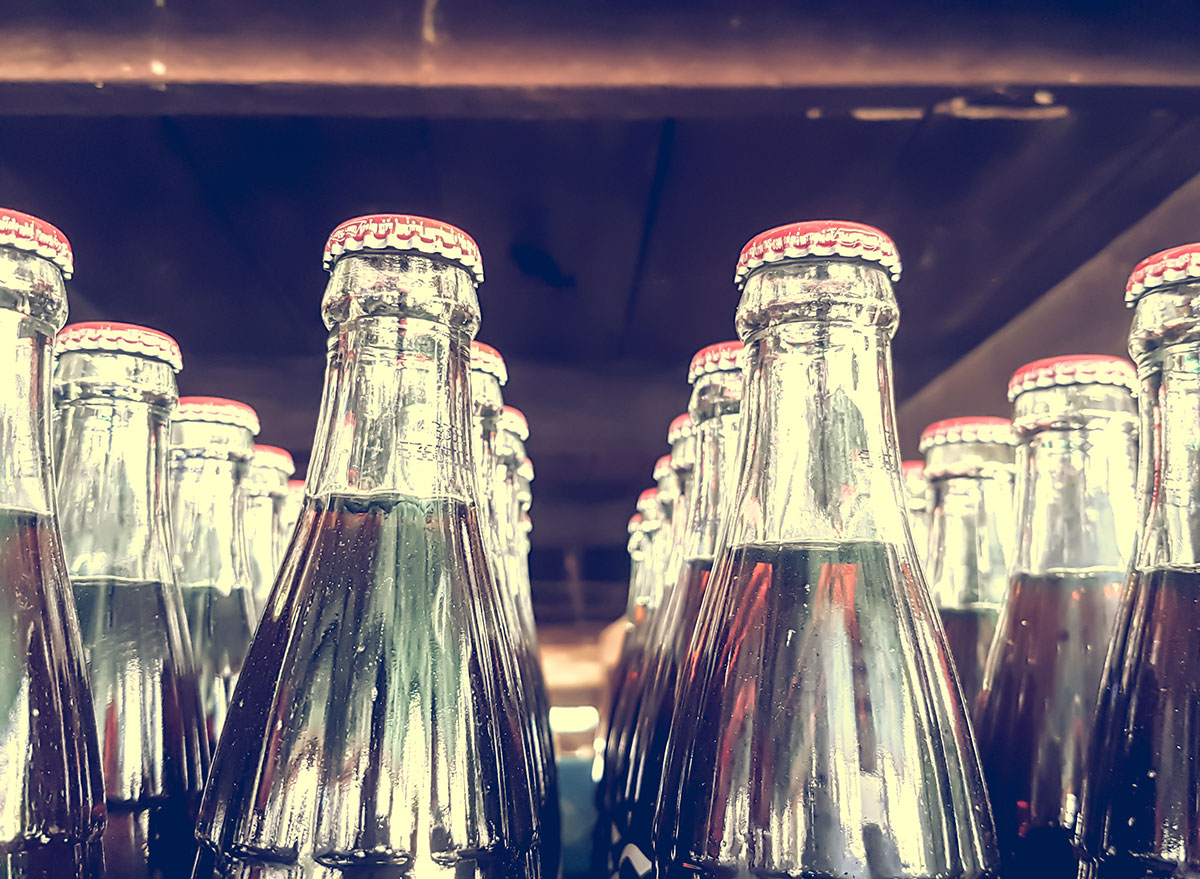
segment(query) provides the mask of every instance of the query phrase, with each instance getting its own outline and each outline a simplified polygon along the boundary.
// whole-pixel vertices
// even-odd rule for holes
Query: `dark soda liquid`
[[[174,585],[109,579],[75,579],[73,586],[93,697],[109,813],[103,844],[108,877],[140,878],[186,876],[195,856],[194,825],[208,757],[195,670],[179,665],[184,651],[177,600],[169,601]]]
[[[533,792],[526,763],[528,722],[519,715],[511,648],[499,642],[499,596],[489,582],[474,509],[456,500],[385,497],[310,499],[245,663],[216,754],[197,827],[202,843],[193,876],[252,876],[306,879],[419,876],[494,879],[539,876]]]
[[[1037,575],[1019,574],[1013,579],[1000,620],[987,689],[981,694],[976,731],[1003,857],[1011,875],[1072,875],[1077,867],[1073,846],[1073,833],[1101,676],[1125,573],[1114,569]]]
[[[1133,572],[1123,595],[1102,686],[1084,800],[1083,847],[1087,857],[1083,874],[1103,879],[1200,876],[1200,636],[1200,570],[1155,570]]]
[[[655,855],[661,876],[800,877],[807,879],[877,879],[881,877],[980,877],[993,869],[984,793],[965,716],[953,686],[949,661],[929,597],[892,545],[865,541],[836,544],[805,543],[735,547],[713,570],[714,619],[699,647],[711,656],[698,680],[680,688],[667,763],[669,773],[662,787],[675,798],[672,827],[660,823]],[[670,752],[685,748],[683,759]]]
[[[55,523],[49,517],[22,511],[0,510],[0,876],[25,879],[95,874],[99,867],[99,839],[105,815],[94,737],[90,731],[94,722],[82,656],[78,650],[77,625]]]
[[[621,811],[611,819],[616,827],[615,842],[610,857],[622,876],[641,877],[648,873],[652,864],[652,831],[668,736],[674,714],[674,699],[679,672],[689,646],[712,567],[711,558],[687,562],[659,627],[663,642],[647,665],[646,680],[630,748],[631,759]]]
[[[939,608],[939,613],[956,669],[965,704],[969,713],[973,711],[982,686],[989,652],[994,638],[999,612],[998,608],[982,606],[961,609],[951,608]]]

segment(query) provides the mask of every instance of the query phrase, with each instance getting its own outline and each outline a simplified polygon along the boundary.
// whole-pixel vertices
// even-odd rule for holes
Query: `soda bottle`
[[[542,837],[541,851],[543,872],[552,877],[557,874],[560,851],[560,830],[557,776],[549,718],[549,701],[539,656],[530,597],[523,587],[516,557],[518,507],[515,488],[516,463],[525,458],[524,440],[529,436],[527,420],[519,410],[503,406],[502,387],[507,381],[507,368],[497,349],[474,341],[471,346],[471,382],[473,406],[473,442],[486,528],[486,544],[505,613],[503,623],[515,650],[520,683],[517,695],[523,701],[529,724],[527,734],[531,750],[532,778],[538,802]]]
[[[856,879],[984,876],[997,864],[992,825],[966,713],[952,675],[949,652],[913,550],[905,509],[893,410],[889,343],[899,315],[891,284],[900,274],[895,246],[881,231],[855,222],[821,221],[778,227],[753,238],[742,251],[735,278],[742,293],[736,323],[746,348],[737,485],[730,502],[690,654],[701,657],[679,682],[656,821],[655,859],[661,876],[802,876],[806,879]]]
[[[287,480],[287,490],[280,512],[280,539],[277,551],[277,557],[281,562],[287,550],[295,530],[303,504],[305,481],[301,480]]]
[[[1158,252],[1139,263],[1127,281],[1126,302],[1135,309],[1129,346],[1140,380],[1139,506],[1140,528],[1103,673],[1076,843],[1085,859],[1079,875],[1104,879],[1151,876],[1200,877],[1200,811],[1197,802],[1200,737],[1197,733],[1200,701],[1200,654],[1197,650],[1200,617],[1200,482],[1197,447],[1200,418],[1200,314],[1194,305],[1200,290],[1200,243]]]
[[[171,511],[172,539],[176,576],[183,598],[196,664],[208,740],[217,743],[258,616],[253,601],[244,524],[245,502],[242,485],[259,425],[255,411],[244,403],[217,397],[182,397],[171,421]]]
[[[484,551],[470,435],[469,344],[479,324],[477,288],[483,276],[478,248],[465,232],[434,220],[396,214],[357,218],[337,226],[326,245],[325,266],[331,272],[321,308],[330,336],[325,388],[301,518],[241,676],[205,791],[198,828],[202,848],[192,875],[331,879],[335,877],[536,877],[540,874],[537,813],[512,649],[503,637],[501,598]]]
[[[724,498],[738,436],[742,385],[740,340],[710,345],[696,354],[689,368],[689,381],[693,386],[688,426],[694,449],[681,451],[695,461],[689,486],[684,490],[687,506],[682,515],[681,564],[676,583],[658,619],[657,651],[647,660],[646,683],[632,741],[632,763],[626,783],[625,800],[628,816],[618,864],[623,876],[644,876],[651,870],[652,828],[679,671],[685,661],[713,563],[717,531],[721,528]]]
[[[597,820],[593,849],[593,873],[607,876],[614,868],[611,854],[620,841],[613,822],[621,792],[617,783],[618,753],[636,711],[643,682],[644,657],[659,596],[656,562],[660,553],[655,549],[669,538],[658,487],[643,490],[638,498],[636,518],[630,520],[631,533],[628,547],[631,559],[631,572],[623,639],[614,672],[602,754],[598,755],[601,771],[596,791]]]
[[[930,539],[925,568],[956,666],[962,691],[969,709],[975,705],[1006,589],[1015,533],[1013,486],[1015,475],[1015,437],[1008,419],[985,417],[963,417],[936,422],[923,431],[919,448],[926,457],[925,474],[931,485]]]
[[[259,613],[265,605],[276,576],[284,543],[282,514],[288,491],[288,478],[294,473],[295,467],[292,457],[286,450],[275,446],[256,444],[241,487],[245,498],[244,528],[246,537],[248,570],[255,608]]]
[[[93,699],[109,818],[102,842],[109,877],[174,877],[186,875],[195,853],[194,824],[208,758],[208,748],[190,639],[170,554],[166,465],[169,424],[178,397],[175,374],[183,366],[177,343],[158,331],[120,323],[83,323],[69,326],[57,335],[54,393],[61,431],[56,455],[57,495],[67,570],[74,591]]]
[[[929,548],[929,484],[924,474],[924,460],[919,460],[902,461],[901,467],[910,526],[918,559],[924,564]]]
[[[66,280],[72,275],[73,259],[69,242],[58,229],[35,217],[0,207],[0,330],[10,355],[0,402],[0,607],[0,876],[21,879],[96,876],[101,866],[100,837],[106,819],[96,731],[76,613],[67,578],[53,492],[50,441],[50,393],[52,341],[67,317]]]
[[[979,699],[976,730],[1003,860],[1012,875],[1070,876],[1076,869],[1072,840],[1087,747],[1104,658],[1133,541],[1137,421],[1134,367],[1118,357],[1070,356],[1035,361],[1016,371],[1009,384],[1009,396],[1014,402],[1014,428],[1019,439],[1017,484],[1018,538],[1009,584]]]

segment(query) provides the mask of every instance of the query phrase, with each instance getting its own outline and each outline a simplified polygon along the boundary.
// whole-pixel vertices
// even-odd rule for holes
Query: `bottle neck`
[[[162,361],[127,353],[92,351],[67,351],[57,358],[54,377],[57,495],[68,572],[71,579],[110,578],[142,582],[168,582],[173,575],[168,533],[167,451],[169,443],[169,421],[178,396],[174,370]]]
[[[1196,427],[1200,420],[1200,341],[1191,340],[1157,351],[1138,366],[1142,379],[1141,403],[1142,433],[1139,472],[1140,497],[1142,508],[1142,530],[1135,564],[1140,568],[1192,568],[1200,565],[1200,502],[1196,496],[1200,480],[1200,433]]]
[[[1023,440],[1017,456],[1018,469],[1015,495],[1019,525],[1014,571],[1033,574],[1085,569],[1124,570],[1134,545],[1137,510],[1135,500],[1137,441],[1137,417],[1134,397],[1121,387],[1095,385],[1042,388],[1020,395],[1015,402],[1015,425]]]
[[[51,344],[56,330],[55,323],[8,307],[0,300],[0,346],[11,352],[4,391],[0,396],[0,498],[0,508],[47,514],[54,511],[49,440],[50,414]]]
[[[452,498],[474,504],[478,496],[471,463],[469,342],[478,326],[478,302],[470,272],[451,264],[414,253],[368,252],[339,259],[334,265],[323,302],[324,317],[331,330],[325,388],[306,493],[310,496]]]
[[[177,423],[172,428],[171,471],[171,510],[172,542],[178,582],[181,587],[211,586],[226,590],[250,586],[245,529],[245,499],[242,484],[252,451],[252,436],[248,430],[228,425],[193,422]]]
[[[731,545],[870,540],[904,545],[907,541],[898,468],[889,345],[880,327],[812,320],[773,325],[746,340],[747,363],[738,472],[740,476],[730,534]]]
[[[1015,527],[1013,497],[1013,467],[1008,465],[991,467],[966,475],[931,475],[932,507],[930,527],[930,547],[927,569],[930,589],[937,605],[944,608],[968,608],[980,605],[996,606],[1002,602],[1007,587],[1009,562],[1013,558],[1012,537]]]

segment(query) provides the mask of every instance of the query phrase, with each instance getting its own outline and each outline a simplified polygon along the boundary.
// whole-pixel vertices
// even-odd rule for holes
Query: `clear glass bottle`
[[[287,483],[287,491],[280,513],[280,539],[277,553],[281,563],[285,555],[294,533],[303,505],[305,480],[290,479]]]
[[[52,344],[67,315],[66,281],[72,274],[73,260],[70,245],[59,230],[38,218],[0,207],[0,330],[10,357],[0,397],[0,601],[0,875],[12,879],[96,876],[100,868],[100,837],[106,820],[95,724],[77,618],[65,567],[53,489],[50,441]]]
[[[1133,560],[1125,583],[1103,674],[1076,843],[1085,858],[1080,876],[1119,879],[1133,876],[1200,877],[1200,809],[1197,805],[1197,773],[1200,768],[1200,651],[1196,650],[1200,620],[1200,380],[1200,243],[1156,253],[1139,263],[1128,281],[1126,302],[1135,309],[1129,346],[1140,380],[1139,506],[1140,526]]]
[[[1072,840],[1100,677],[1136,528],[1135,478],[1137,445],[1136,373],[1129,361],[1107,356],[1071,356],[1034,361],[1013,374],[1008,393],[1014,404],[1014,429],[1019,438],[1017,487],[1018,539],[1007,592],[980,695],[976,731],[1006,872],[1016,875],[1069,876],[1077,869]]]
[[[955,663],[964,698],[970,710],[974,709],[1007,587],[1016,531],[1013,496],[1016,440],[1010,420],[990,417],[964,417],[935,422],[922,433],[919,448],[926,456],[925,475],[931,486],[929,551],[924,565],[935,604],[938,608]]]
[[[107,322],[73,324],[57,336],[54,396],[60,423],[60,446],[55,450],[59,515],[67,569],[75,597],[93,697],[108,814],[103,844],[107,875],[127,879],[185,876],[195,855],[194,825],[209,754],[191,645],[169,546],[167,454],[169,423],[178,398],[175,375],[182,365],[179,347],[169,336],[143,327]]]
[[[246,663],[206,787],[198,828],[202,851],[193,876],[275,876],[305,879],[351,876],[538,877],[538,822],[512,649],[502,638],[502,599],[485,556],[470,435],[469,343],[480,323],[476,288],[483,276],[477,247],[462,230],[431,220],[404,215],[381,215],[351,220],[335,228],[325,249],[330,278],[321,308],[331,334],[325,388],[300,523]]]
[[[516,561],[519,511],[514,482],[517,463],[525,458],[524,441],[530,436],[523,412],[503,405],[502,387],[507,381],[507,369],[501,354],[492,347],[475,341],[471,345],[471,383],[473,407],[472,439],[481,495],[481,508],[485,510],[485,546],[503,602],[506,636],[514,644],[520,681],[518,691],[530,724],[528,732],[531,747],[532,777],[540,807],[542,871],[551,877],[557,874],[560,854],[560,827],[557,772],[549,720],[549,701],[540,660],[531,602]]]
[[[853,879],[984,876],[997,864],[992,825],[966,713],[950,670],[950,656],[911,543],[900,473],[891,381],[890,342],[899,314],[891,283],[900,273],[895,247],[884,234],[866,225],[836,221],[800,223],[766,231],[744,247],[735,277],[742,293],[736,321],[745,347],[743,418],[734,490],[690,653],[702,657],[679,684],[657,816],[655,856],[660,876],[790,876],[808,879]]]
[[[685,466],[695,463],[683,492],[687,508],[677,514],[681,522],[680,571],[657,622],[657,649],[648,659],[645,686],[631,746],[632,757],[624,798],[627,814],[618,860],[621,874],[645,876],[652,866],[652,829],[679,673],[685,663],[713,563],[739,432],[742,386],[741,341],[711,344],[696,354],[689,367],[689,381],[693,387],[686,437],[681,426],[672,429],[672,457]]]
[[[648,868],[633,837],[639,835],[632,826],[631,777],[639,758],[636,732],[646,709],[645,699],[669,637],[664,628],[670,622],[666,618],[683,560],[682,548],[695,459],[694,429],[690,416],[686,413],[671,420],[667,435],[670,453],[657,460],[654,471],[660,503],[665,497],[669,503],[663,507],[665,536],[655,542],[652,613],[641,647],[637,691],[628,691],[615,720],[615,735],[606,768],[605,784],[611,792],[611,799],[602,818],[611,827],[605,834],[608,849],[606,869],[609,875],[626,868],[642,875]]]
[[[246,536],[248,567],[255,607],[258,612],[265,606],[276,577],[284,544],[282,515],[288,492],[288,479],[296,469],[290,452],[275,446],[256,444],[242,486],[245,502],[244,528]]]
[[[901,466],[910,525],[919,560],[924,564],[929,548],[929,503],[930,487],[924,473],[925,464],[923,460],[902,461]]]
[[[657,487],[642,492],[637,499],[638,535],[631,538],[631,580],[625,620],[625,630],[615,671],[606,731],[601,778],[597,786],[597,802],[598,820],[594,855],[598,872],[609,870],[612,838],[610,818],[621,792],[617,787],[619,754],[621,747],[626,747],[630,722],[635,716],[643,681],[644,657],[659,597],[658,564],[663,543],[668,540],[669,528]]]
[[[249,570],[244,521],[245,503],[242,485],[259,428],[258,417],[252,408],[237,401],[213,397],[182,397],[171,421],[171,504],[172,544],[177,582],[182,593],[198,675],[201,700],[209,741],[216,745],[257,619]]]

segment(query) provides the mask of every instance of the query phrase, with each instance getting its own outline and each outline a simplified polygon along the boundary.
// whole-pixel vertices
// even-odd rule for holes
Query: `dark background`
[[[903,257],[902,322],[894,347],[902,439],[907,454],[927,421],[958,414],[1004,414],[1007,373],[1031,358],[1062,353],[1122,353],[1128,322],[1120,296],[1131,263],[1151,251],[1200,237],[1200,67],[1190,4],[857,4],[850,10],[749,2],[571,4],[439,2],[331,6],[301,2],[282,15],[231,2],[121,2],[79,13],[69,4],[17,3],[0,26],[0,202],[59,224],[74,243],[78,271],[70,289],[73,320],[107,318],[144,323],[174,334],[184,349],[183,393],[234,396],[259,409],[264,441],[290,448],[303,469],[311,447],[323,367],[321,248],[330,229],[343,218],[378,210],[425,214],[460,225],[479,241],[485,262],[482,339],[500,348],[510,364],[509,401],[529,414],[536,476],[534,567],[536,609],[542,622],[588,624],[614,619],[624,604],[624,524],[664,445],[667,423],[687,405],[686,365],[695,349],[733,336],[733,268],[742,243],[763,228],[798,219],[843,218],[873,223],[893,235]]]

